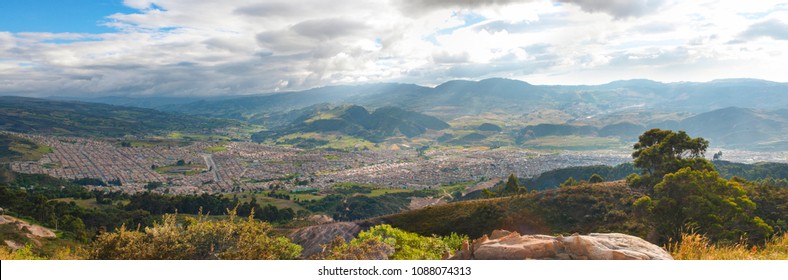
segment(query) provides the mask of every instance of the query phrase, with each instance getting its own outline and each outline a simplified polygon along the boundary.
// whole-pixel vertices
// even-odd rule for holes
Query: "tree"
[[[773,233],[773,229],[760,218],[753,214],[756,208],[756,204],[748,198],[746,192],[738,182],[725,180],[716,171],[702,170],[696,170],[686,167],[677,172],[666,175],[662,181],[655,186],[652,205],[636,205],[636,208],[651,208],[655,229],[662,238],[677,240],[681,237],[682,231],[694,230],[707,236],[714,241],[723,240],[737,242],[741,236],[745,236],[751,241],[763,241]],[[644,204],[649,202],[642,202],[638,204]]]
[[[574,186],[579,184],[573,177],[569,177],[565,182],[559,185],[559,187]]]
[[[716,161],[721,160],[723,153],[722,151],[719,151],[713,155],[713,160]]]
[[[491,191],[488,189],[483,189],[482,192],[482,196],[485,198],[492,198],[497,197],[496,193]]]
[[[589,183],[599,183],[604,182],[605,179],[601,176],[599,174],[593,173],[588,180]]]
[[[181,159],[177,161],[176,164],[178,166],[183,166],[185,165],[185,161]]]
[[[679,240],[685,231],[695,231],[706,235],[714,241],[723,240],[735,242],[744,237],[753,242],[762,241],[773,233],[773,229],[754,213],[757,205],[747,197],[747,193],[736,180],[729,181],[722,178],[709,162],[702,157],[709,143],[702,138],[690,138],[684,131],[674,132],[669,130],[651,129],[639,137],[639,142],[634,145],[634,165],[642,169],[642,177],[634,174],[626,178],[629,186],[644,188],[648,195],[637,200],[633,205],[636,215],[645,216],[662,241]]]
[[[85,242],[89,240],[89,234],[86,229],[86,227],[82,219],[67,214],[62,217],[62,225],[61,230],[72,232],[75,236],[76,239],[80,241]]]
[[[674,132],[670,130],[663,130],[655,128],[647,131],[639,137],[639,141],[634,146],[635,151],[632,155],[635,166],[642,169],[645,174],[655,175],[672,173],[680,169],[682,160],[697,158],[701,158],[709,145],[708,141],[702,138],[690,138],[684,131]]]
[[[150,182],[145,185],[144,188],[148,190],[153,190],[159,188],[163,186],[163,184],[164,183],[156,181],[158,182]]]
[[[633,147],[635,150],[632,155],[634,162],[634,166],[640,168],[642,172],[642,176],[634,177],[629,180],[632,187],[645,189],[650,194],[654,186],[661,181],[662,177],[668,174],[673,173],[685,167],[689,167],[694,170],[707,170],[714,171],[713,167],[709,162],[702,158],[709,144],[708,141],[702,138],[690,138],[684,131],[674,132],[670,130],[663,130],[656,128],[647,131],[640,136],[638,142]]]
[[[504,188],[501,193],[502,196],[525,193],[527,190],[519,185],[518,179],[513,173],[511,174],[510,174]]]

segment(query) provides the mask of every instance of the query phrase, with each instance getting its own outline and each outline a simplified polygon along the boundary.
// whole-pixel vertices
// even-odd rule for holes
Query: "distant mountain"
[[[476,129],[480,131],[500,132],[503,130],[500,126],[490,123],[483,123]]]
[[[321,133],[338,133],[365,139],[372,142],[380,142],[391,136],[404,136],[408,138],[418,136],[430,130],[439,130],[449,128],[448,124],[434,117],[394,107],[382,107],[371,113],[363,107],[354,105],[345,105],[335,107],[317,106],[313,107],[288,125],[257,133],[253,136],[253,140],[260,141],[282,137],[290,134],[314,132]]]
[[[426,87],[410,84],[385,83],[349,86],[332,86],[300,91],[202,100],[175,106],[157,107],[163,110],[206,116],[234,118],[244,120],[263,120],[266,115],[300,109],[322,103],[341,104],[353,104],[371,108],[391,106],[434,115],[447,119],[490,112],[516,114],[545,109],[557,109],[574,116],[581,117],[631,110],[659,110],[675,112],[683,111],[697,113],[734,106],[758,109],[783,109],[788,107],[788,84],[758,80],[744,79],[717,80],[705,83],[663,83],[647,80],[636,80],[618,81],[602,85],[576,86],[533,85],[522,81],[497,78],[478,81],[455,80],[433,87]]]
[[[579,136],[598,136],[598,128],[591,126],[581,126],[566,124],[540,124],[538,125],[527,126],[514,132],[515,142],[520,144],[528,140],[551,136],[568,136],[572,135]]]
[[[239,124],[234,121],[213,119],[162,112],[150,109],[118,106],[103,104],[72,101],[60,101],[20,97],[0,97],[0,130],[27,133],[37,133],[70,136],[89,136],[118,137],[126,135],[134,136],[160,134],[175,131],[194,133],[211,133],[216,129],[224,128]]]
[[[689,111],[701,112],[709,110],[720,109],[733,106],[760,109],[775,109],[788,107],[788,84],[752,79],[727,79],[713,81],[706,83],[684,83],[670,84],[668,99],[658,105],[662,108],[680,108]]]
[[[538,138],[548,136],[557,136],[580,135],[587,135],[591,136],[596,134],[598,129],[594,127],[590,126],[579,126],[560,124],[538,124],[540,125],[528,126],[522,129],[526,137],[533,138]]]
[[[699,114],[677,121],[664,121],[641,125],[624,122],[609,125],[599,128],[592,126],[582,126],[567,124],[542,124],[525,127],[515,132],[515,140],[520,143],[526,140],[549,136],[566,136],[570,135],[581,136],[616,137],[625,140],[634,140],[647,129],[656,128],[675,130],[683,130],[693,137],[702,137],[711,141],[712,145],[744,148],[771,149],[767,147],[758,147],[773,142],[783,141],[788,138],[788,124],[783,115],[785,110],[768,111],[734,107],[729,107]]]
[[[218,101],[219,100],[231,98],[232,97],[194,97],[186,96],[182,97],[174,96],[117,96],[81,97],[73,97],[51,96],[46,99],[65,101],[79,101],[93,103],[101,103],[105,104],[132,107],[146,108],[153,109],[172,106],[176,106],[184,104],[196,102],[202,100]]]
[[[278,112],[280,113],[303,108],[323,103],[365,105],[378,104],[374,107],[395,106],[400,105],[397,101],[402,100],[401,96],[410,96],[406,99],[420,98],[419,93],[430,88],[406,84],[381,83],[377,84],[350,86],[329,86],[302,91],[237,97],[223,100],[202,100],[187,104],[159,108],[165,110],[204,116],[230,118],[242,120],[261,120],[260,116]]]
[[[704,113],[682,120],[678,125],[677,129],[685,130],[691,135],[695,137],[703,137],[711,141],[716,145],[750,145],[755,143],[759,143],[771,140],[786,139],[785,136],[788,135],[788,123],[776,120],[767,113],[760,113],[752,109],[748,109],[735,107],[730,107]]]
[[[377,84],[353,86],[336,86],[319,88],[303,91],[239,97],[230,99],[209,101],[205,100],[161,109],[204,116],[232,118],[246,120],[250,119],[259,120],[261,115],[300,109],[322,103],[345,104],[352,104],[375,108],[391,106],[421,112],[446,112],[453,115],[477,114],[499,109],[512,112],[533,109],[540,104],[551,103],[549,91],[521,81],[504,79],[489,79],[476,82],[472,81],[451,81],[434,88],[423,87],[409,84]]]
[[[375,131],[367,128],[358,120],[352,121],[338,117],[306,123],[296,122],[298,118],[332,110],[338,104],[353,104],[374,112],[378,108],[394,107],[438,118],[442,121],[454,121],[462,126],[477,128],[477,134],[470,135],[471,131],[452,131],[437,141],[470,144],[477,144],[488,137],[504,143],[521,143],[539,137],[572,135],[614,137],[627,141],[634,140],[645,130],[655,127],[677,130],[681,129],[712,140],[714,144],[768,150],[788,149],[788,133],[785,128],[788,121],[788,84],[749,79],[730,79],[699,83],[694,82],[664,83],[648,80],[635,80],[617,81],[601,85],[564,86],[558,85],[535,85],[516,80],[495,78],[478,81],[454,80],[432,87],[395,83],[386,83],[346,86],[331,86],[299,91],[244,96],[216,97],[194,99],[169,97],[158,100],[145,97],[118,97],[96,98],[96,101],[156,108],[163,111],[205,117],[230,118],[267,126],[269,134],[278,135],[287,130],[323,131],[327,129],[369,139],[377,139],[362,131]],[[404,136],[422,133],[419,125],[398,124],[397,132]],[[506,123],[502,128],[504,134],[493,137],[494,127],[479,127],[483,122]],[[380,131],[391,132],[391,126]],[[386,124],[398,122],[387,119]],[[379,117],[368,111],[370,117]],[[735,107],[748,109],[730,109]]]
[[[642,133],[648,129],[644,126],[627,122],[615,123],[617,124],[608,125],[599,129],[598,135],[604,137],[618,137],[624,139],[637,139]]]

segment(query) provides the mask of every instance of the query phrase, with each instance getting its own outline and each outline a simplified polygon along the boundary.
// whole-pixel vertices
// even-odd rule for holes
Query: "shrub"
[[[235,211],[233,209],[225,220],[207,220],[205,216],[200,215],[196,218],[187,218],[183,225],[177,225],[175,215],[165,214],[162,222],[143,230],[129,231],[124,225],[114,233],[101,233],[93,243],[90,254],[90,259],[268,259],[295,259],[300,255],[301,247],[286,238],[272,236],[270,224],[252,219],[252,215],[246,220],[236,221]]]
[[[394,228],[386,224],[371,227],[369,230],[360,232],[357,238],[350,243],[358,244],[372,240],[376,240],[394,247],[394,252],[388,258],[398,260],[441,260],[446,253],[452,253],[460,247],[462,243],[468,237],[464,237],[454,234],[444,238],[436,237],[428,237]]]

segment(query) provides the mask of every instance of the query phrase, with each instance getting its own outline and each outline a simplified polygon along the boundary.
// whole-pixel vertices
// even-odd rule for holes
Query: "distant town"
[[[39,161],[18,161],[10,164],[15,172],[44,174],[67,179],[95,178],[107,182],[119,182],[103,187],[108,190],[132,193],[144,191],[150,183],[160,182],[163,187],[153,191],[175,194],[222,193],[238,191],[270,189],[274,188],[293,189],[327,188],[337,183],[354,183],[371,184],[396,188],[422,189],[458,182],[481,181],[505,177],[512,173],[522,177],[533,177],[550,170],[572,166],[613,165],[632,161],[630,155],[622,151],[548,152],[509,148],[435,148],[419,153],[412,149],[401,149],[397,146],[379,150],[347,151],[307,150],[259,144],[250,142],[228,142],[224,143],[196,142],[186,146],[171,146],[129,147],[101,140],[71,137],[61,137],[15,134],[52,148],[52,152],[45,154]],[[756,161],[787,162],[780,154],[730,150],[724,150],[725,160],[751,162]]]

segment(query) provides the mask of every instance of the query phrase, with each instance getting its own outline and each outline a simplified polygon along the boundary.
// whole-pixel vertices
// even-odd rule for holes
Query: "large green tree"
[[[640,136],[638,141],[633,147],[635,150],[632,155],[634,161],[634,165],[642,170],[642,176],[629,178],[629,182],[631,186],[643,189],[650,194],[654,186],[661,181],[662,177],[667,174],[673,173],[685,167],[689,167],[695,170],[714,170],[712,165],[702,158],[710,142],[702,138],[691,138],[686,132],[682,131],[674,132],[670,130],[664,130],[656,128],[647,131]]]
[[[705,234],[713,240],[739,241],[743,236],[752,241],[762,241],[774,232],[771,227],[753,213],[757,205],[747,197],[747,193],[738,182],[724,180],[703,155],[709,143],[702,138],[691,138],[684,131],[674,132],[669,130],[651,129],[639,137],[639,142],[634,145],[634,165],[642,170],[642,175],[633,175],[627,178],[630,186],[644,190],[648,194],[635,202],[636,212],[643,213],[651,224],[662,242],[679,239],[683,231],[695,231]]]
[[[693,170],[689,168],[683,168],[677,172],[665,175],[662,181],[654,187],[653,218],[657,231],[662,237],[677,238],[681,236],[682,231],[695,231],[706,235],[713,240],[722,240],[737,241],[743,237],[751,241],[760,241],[765,239],[773,233],[773,229],[760,218],[754,215],[756,204],[748,198],[747,193],[738,182],[722,179],[716,171],[700,170]]]

